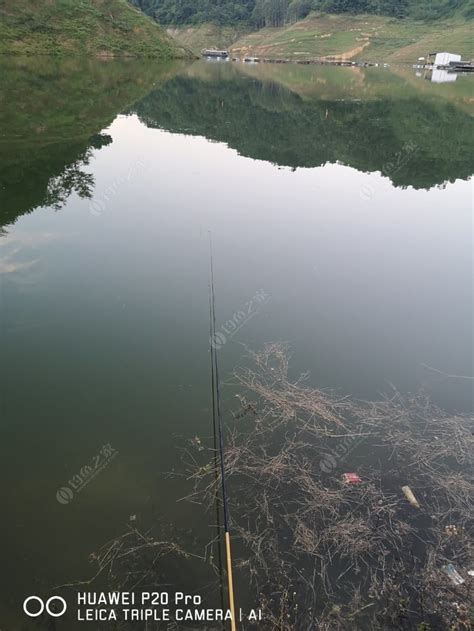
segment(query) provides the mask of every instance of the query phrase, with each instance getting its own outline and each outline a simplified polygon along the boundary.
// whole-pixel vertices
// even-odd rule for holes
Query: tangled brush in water
[[[472,418],[447,413],[435,406],[424,393],[405,397],[397,392],[378,402],[363,402],[308,386],[307,374],[292,382],[289,377],[288,348],[276,343],[250,355],[252,366],[236,371],[234,383],[238,385],[240,406],[226,449],[225,468],[232,500],[233,529],[238,533],[241,544],[237,570],[249,577],[266,613],[266,628],[292,631],[302,629],[447,629],[470,629],[469,607],[474,581],[468,573],[474,566],[473,548],[471,544],[473,483],[469,476],[473,445]],[[213,504],[219,474],[211,464],[190,467],[195,484],[193,499],[202,498]],[[357,469],[362,482],[348,485],[341,479],[344,471]],[[415,494],[421,508],[411,507],[401,489],[408,484]],[[453,563],[465,582],[455,586],[445,571]]]

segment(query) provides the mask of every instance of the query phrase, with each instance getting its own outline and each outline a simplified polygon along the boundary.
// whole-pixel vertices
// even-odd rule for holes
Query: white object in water
[[[413,492],[409,486],[405,486],[401,488],[403,489],[402,490],[409,503],[416,508],[420,508],[420,506]]]
[[[445,566],[444,565],[443,570],[451,580],[451,582],[455,585],[460,585],[464,583],[465,582],[461,575],[459,574],[452,564],[449,564]]]

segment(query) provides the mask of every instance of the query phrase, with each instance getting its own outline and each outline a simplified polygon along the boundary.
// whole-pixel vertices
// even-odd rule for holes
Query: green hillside
[[[457,16],[428,22],[410,19],[401,19],[372,15],[351,15],[347,14],[335,15],[313,13],[303,20],[294,24],[279,28],[269,27],[251,33],[231,45],[231,52],[237,56],[253,56],[271,58],[285,58],[296,60],[324,58],[355,59],[378,62],[415,62],[419,57],[435,50],[447,50],[461,54],[465,58],[470,60],[474,55],[473,23]]]
[[[414,19],[399,19],[376,15],[320,14],[311,13],[307,18],[296,23],[282,27],[268,27],[253,31],[242,32],[237,26],[221,26],[207,23],[190,26],[175,27],[168,30],[178,42],[198,53],[204,48],[228,48],[235,57],[253,56],[266,58],[296,60],[335,58],[374,62],[413,63],[420,57],[436,50],[446,50],[459,53],[466,59],[474,58],[473,23],[457,16],[428,22]]]
[[[204,48],[228,49],[251,30],[237,25],[221,25],[210,22],[200,24],[187,26],[169,26],[166,31],[182,45],[199,55]]]
[[[412,62],[434,50],[453,50],[468,59],[474,57],[473,36],[474,0],[349,0],[129,0],[138,8],[169,28],[176,40],[196,52],[208,47],[229,48],[236,57],[251,56],[296,60],[332,57],[380,62]]]
[[[134,8],[125,0],[31,0],[0,0],[0,54],[84,54],[104,56],[147,56],[161,58],[183,57],[187,54],[185,50],[148,17]]]

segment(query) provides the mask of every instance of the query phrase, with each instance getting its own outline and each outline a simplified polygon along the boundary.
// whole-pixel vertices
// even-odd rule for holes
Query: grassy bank
[[[342,14],[338,15],[313,14],[304,20],[281,28],[267,28],[241,35],[235,28],[204,25],[194,27],[174,29],[172,33],[177,40],[197,51],[208,46],[227,47],[237,57],[251,56],[299,60],[319,58],[330,58],[400,63],[414,63],[419,57],[435,50],[447,50],[460,53],[465,58],[470,59],[474,54],[472,31],[473,23],[458,15],[446,19],[428,22],[411,19],[396,19],[384,16]]]
[[[0,0],[0,53],[37,55],[50,54],[89,54],[103,56],[147,56],[165,59],[186,56],[186,51],[161,28],[146,16],[133,8],[124,0],[56,0],[52,2],[45,0]]]
[[[181,44],[194,52],[192,53],[199,54],[205,48],[227,49],[231,47],[249,32],[249,29],[237,26],[225,26],[208,23],[198,25],[169,27],[166,31]]]

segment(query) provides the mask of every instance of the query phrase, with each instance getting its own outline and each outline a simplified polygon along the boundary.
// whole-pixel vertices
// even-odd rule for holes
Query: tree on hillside
[[[401,18],[409,16],[419,19],[438,19],[453,14],[456,10],[468,18],[474,16],[474,0],[398,0],[129,0],[133,5],[163,24],[194,24],[206,22],[221,24],[231,24],[244,23],[251,24],[258,28],[265,26],[278,26],[304,19],[311,10],[330,13],[371,14],[385,15]]]
[[[258,26],[269,26],[276,27],[283,26],[287,21],[288,13],[290,5],[290,0],[257,0],[254,11],[252,15],[254,23]]]
[[[295,22],[305,18],[310,12],[312,8],[312,0],[292,0],[288,8],[287,14],[287,18],[289,22]]]

